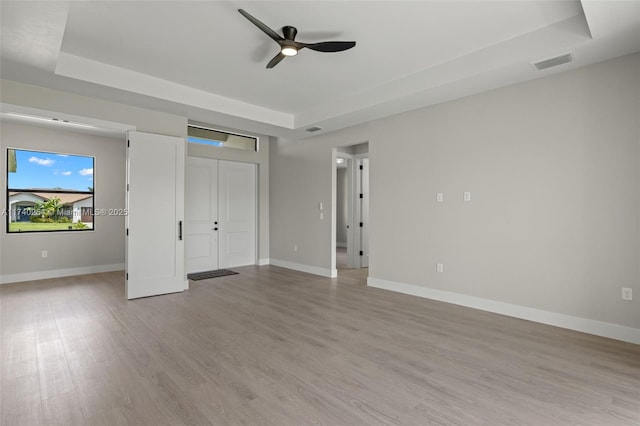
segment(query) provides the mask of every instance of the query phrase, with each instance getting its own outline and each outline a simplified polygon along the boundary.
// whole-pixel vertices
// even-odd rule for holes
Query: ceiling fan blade
[[[281,53],[279,53],[267,64],[266,68],[269,69],[273,68],[274,67],[287,56]]]
[[[326,52],[338,52],[347,50],[352,48],[356,45],[356,41],[329,41],[327,42],[314,43],[308,44],[304,44],[304,47],[308,48],[315,51]]]
[[[243,9],[238,9],[238,12],[260,29],[271,38],[278,43],[284,39],[280,35],[263,23],[256,18],[251,15]]]

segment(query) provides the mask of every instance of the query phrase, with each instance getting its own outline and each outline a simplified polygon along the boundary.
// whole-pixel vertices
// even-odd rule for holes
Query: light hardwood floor
[[[343,271],[338,279],[327,279],[270,266],[237,268],[239,275],[194,282],[188,292],[133,301],[124,300],[123,273],[108,273],[1,286],[2,344],[2,425],[245,425],[376,425],[451,425],[640,425],[640,346],[620,342],[461,307],[366,287],[361,270]]]
[[[349,269],[348,266],[348,257],[347,248],[345,247],[336,247],[336,267],[340,272],[340,270]]]

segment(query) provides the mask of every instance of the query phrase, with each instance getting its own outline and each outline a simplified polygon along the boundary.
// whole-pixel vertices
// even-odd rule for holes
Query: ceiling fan
[[[295,56],[300,49],[307,48],[315,51],[324,52],[340,52],[352,48],[356,45],[356,41],[330,41],[314,43],[302,43],[295,40],[297,29],[291,26],[284,26],[282,30],[284,37],[283,37],[241,8],[237,11],[266,34],[272,39],[279,44],[281,51],[267,64],[266,68],[269,69],[274,67],[287,56]]]

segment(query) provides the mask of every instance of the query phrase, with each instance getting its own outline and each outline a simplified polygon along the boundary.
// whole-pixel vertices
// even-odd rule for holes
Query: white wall
[[[50,271],[98,271],[124,267],[124,216],[100,216],[94,218],[95,231],[49,233],[7,234],[5,223],[1,227],[1,260],[2,282],[19,281],[47,276]],[[125,155],[126,143],[124,137],[116,139],[72,132],[65,130],[19,123],[2,120],[0,131],[0,149],[5,156],[7,147],[91,156],[95,156],[95,168],[94,183],[95,193],[95,209],[125,209]],[[1,171],[0,186],[6,191],[6,165]],[[41,253],[45,249],[48,253],[47,258],[42,258]]]
[[[330,223],[318,220],[314,207],[318,201],[331,202],[332,147],[369,141],[371,197],[370,284],[436,298],[640,342],[640,296],[631,302],[621,300],[621,287],[630,287],[640,295],[640,127],[640,55],[637,54],[403,114],[302,141],[279,141],[272,145],[271,205],[271,257],[325,271],[329,268]],[[435,192],[444,192],[445,203],[435,204]],[[470,203],[461,201],[464,190],[473,193]],[[436,273],[436,262],[445,264],[445,273]],[[296,253],[290,248],[295,241],[301,249]]]

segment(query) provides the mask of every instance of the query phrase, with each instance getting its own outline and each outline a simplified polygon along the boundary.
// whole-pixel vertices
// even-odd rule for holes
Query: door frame
[[[354,155],[354,162],[357,167],[354,167],[354,173],[355,177],[354,181],[353,204],[354,213],[353,218],[353,225],[355,229],[354,236],[354,245],[355,249],[353,255],[354,257],[353,262],[354,268],[360,268],[367,267],[370,265],[363,266],[362,258],[358,253],[363,250],[362,239],[362,229],[359,225],[360,219],[362,215],[362,204],[358,195],[362,189],[362,177],[359,171],[359,166],[362,164],[362,160],[365,159],[369,160],[369,153],[365,153]],[[369,196],[366,201],[367,206],[367,210],[369,209],[370,187],[369,183]],[[366,172],[369,173],[370,167],[370,161]],[[367,228],[369,228],[370,223],[367,223]],[[370,176],[366,177],[369,181]]]

